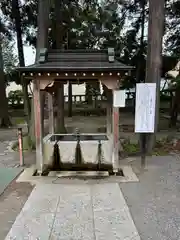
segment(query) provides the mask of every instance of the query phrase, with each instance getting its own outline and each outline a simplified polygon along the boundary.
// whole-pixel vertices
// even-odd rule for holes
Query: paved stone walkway
[[[117,183],[107,184],[84,185],[46,184],[36,186],[17,218],[5,240],[26,240],[24,239],[33,240],[81,240],[140,240],[140,238],[130,214],[129,210]]]

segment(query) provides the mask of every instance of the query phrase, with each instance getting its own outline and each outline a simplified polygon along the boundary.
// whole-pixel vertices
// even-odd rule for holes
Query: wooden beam
[[[33,93],[34,97],[34,109],[35,117],[34,115],[35,121],[35,130],[33,126],[31,130],[34,134],[34,129],[35,131],[36,143],[36,163],[38,172],[41,174],[43,170],[43,131],[42,126],[41,105],[40,83],[39,79],[34,79],[35,75],[32,73],[29,75],[34,77],[31,79],[33,79],[34,91]],[[37,21],[38,29],[37,34],[36,53],[36,57],[35,62],[38,63],[39,58],[40,54],[40,50],[43,48],[48,48],[48,32],[49,20],[50,4],[50,0],[39,0],[38,3],[38,17]],[[32,118],[33,120],[33,115]]]
[[[68,89],[68,117],[72,117],[72,104],[73,106],[72,99],[72,84],[69,80]]]
[[[118,172],[119,170],[119,108],[113,106],[112,109],[110,107],[108,110],[107,108],[107,115],[110,115],[108,116],[107,117],[107,134],[112,133],[113,144],[112,159],[113,170],[114,172]],[[110,91],[111,88],[111,96],[109,91],[108,98],[108,103],[110,103],[112,107],[113,102],[114,90],[118,89],[120,85],[119,79],[111,77],[112,78],[105,78],[101,79],[101,83],[105,85]],[[113,97],[112,95],[113,92]],[[111,113],[110,110],[110,109],[111,109]],[[110,118],[111,115],[111,120]],[[112,124],[109,123],[111,122]]]
[[[112,158],[113,170],[114,172],[118,172],[120,168],[119,163],[119,150],[120,146],[119,137],[119,107],[115,107],[113,106],[112,116],[113,130],[113,153]],[[116,88],[113,89],[112,103],[113,105],[114,99],[114,91],[118,89],[120,85],[119,86],[119,82],[117,79],[116,84]]]
[[[106,116],[107,114],[106,119],[106,128],[107,134],[109,137],[112,133],[112,108],[110,104],[108,103],[107,102],[106,112]]]
[[[108,89],[113,89],[111,90],[116,89],[117,89],[118,85],[119,85],[120,79],[117,79],[117,77],[114,77],[112,76],[108,78],[106,77],[104,77],[100,79],[101,83],[105,85]]]
[[[55,72],[51,70],[44,72],[35,70],[37,71],[34,72],[33,70],[29,70],[21,73],[23,77],[28,79],[41,78],[42,80],[47,79],[52,80],[57,79],[55,80],[60,80],[60,84],[62,80],[63,81],[69,81],[69,79],[74,80],[74,83],[76,83],[76,81],[81,80],[86,82],[87,81],[95,81],[100,80],[104,85],[104,82],[108,82],[106,83],[112,85],[112,83],[108,81],[111,79],[116,82],[118,77],[119,80],[119,81],[123,81],[124,76],[130,73],[126,72],[125,72],[119,76],[116,74],[118,73],[112,73],[112,76],[109,75],[109,73],[105,73],[104,72],[103,77],[100,72],[99,72],[94,75],[93,75],[89,72],[85,74],[87,75],[83,75],[83,73],[78,73],[68,72],[68,71],[65,73],[59,70],[59,72]]]
[[[117,107],[113,107],[112,121],[113,123],[113,151],[112,160],[113,168],[114,172],[118,172],[119,168],[119,108]]]
[[[107,93],[107,103],[106,110],[107,120],[106,124],[107,122],[107,126],[106,128],[107,134],[108,136],[112,135],[112,90],[108,90]]]
[[[46,92],[45,91],[41,91],[41,88],[40,90],[41,103],[40,107],[41,105],[41,119],[42,133],[42,137],[44,137],[44,121],[45,115],[44,111],[45,103]]]
[[[37,169],[39,174],[42,174],[43,170],[43,134],[42,123],[41,106],[41,99],[40,86],[40,82],[36,80],[36,81],[33,82],[34,87],[33,89],[34,105],[35,123],[35,127],[36,145],[36,161]]]
[[[54,80],[45,78],[45,80],[44,78],[41,82],[40,80],[40,89],[43,90],[47,87],[51,86],[49,87],[53,86],[54,82]]]
[[[54,116],[53,101],[53,95],[49,93],[48,94],[48,110],[49,124],[49,132],[50,134],[54,134],[54,126],[55,128],[54,121]]]

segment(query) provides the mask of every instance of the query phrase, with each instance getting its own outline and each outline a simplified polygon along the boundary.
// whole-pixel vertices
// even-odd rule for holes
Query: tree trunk
[[[100,84],[98,80],[96,81],[94,81],[92,85],[92,89],[94,94],[93,95],[94,99],[93,104],[93,108],[96,109],[97,108],[98,98],[97,100],[99,93],[100,95]]]
[[[50,4],[50,0],[39,0],[38,3],[38,30],[37,35],[36,54],[36,62],[38,61],[39,57],[40,49],[43,48],[47,48],[48,46],[48,30],[49,18]],[[34,110],[34,102],[33,98],[35,97],[32,97],[31,104],[31,116],[30,133],[30,137],[32,142],[34,143],[35,141],[35,135]]]
[[[165,0],[150,0],[149,3],[149,16],[148,37],[148,51],[147,55],[146,72],[146,82],[149,83],[153,82],[156,83],[156,100],[155,121],[155,133],[153,134],[149,134],[148,139],[149,139],[148,144],[148,151],[151,152],[153,148],[155,143],[155,139],[158,126],[159,118],[159,109],[160,85],[161,75],[162,53],[162,41],[164,30],[164,10]]]
[[[136,82],[138,82],[142,81],[141,77],[142,61],[143,56],[144,42],[144,36],[145,20],[145,10],[146,0],[142,0],[141,5],[141,31],[140,46],[138,53],[138,60],[136,72]]]
[[[141,74],[143,59],[144,42],[144,36],[145,20],[145,12],[146,0],[142,0],[140,4],[141,4],[141,33],[140,44],[140,48],[138,53],[138,57],[137,60],[138,60],[136,72],[136,83],[143,82],[145,81],[145,79],[141,79]],[[140,151],[143,152],[143,146],[142,141],[143,139],[141,133],[139,138],[140,146]],[[135,109],[136,97],[136,93],[135,96],[133,99],[133,116],[135,113]]]
[[[11,124],[9,117],[8,110],[8,100],[6,96],[6,88],[5,81],[4,66],[3,62],[2,47],[2,38],[0,34],[0,94],[1,98],[0,105],[0,127],[9,127]]]
[[[64,94],[64,84],[60,83],[58,87],[57,88],[56,96],[57,100],[57,107],[61,109],[59,110],[57,109],[56,127],[55,130],[56,128],[56,133],[66,133],[64,118],[64,97],[62,102],[62,91]]]
[[[49,47],[48,46],[48,33],[49,19],[50,5],[50,1],[52,0],[39,0],[38,3],[38,29],[37,36],[36,53],[36,62],[38,61],[40,52],[40,49]]]
[[[92,105],[92,95],[91,88],[92,90],[91,85],[91,83],[90,85],[87,81],[85,84],[86,89],[85,92],[85,101],[86,101],[88,105]]]
[[[55,34],[54,32],[55,37],[54,42],[55,40],[55,44],[54,44],[56,49],[62,49],[63,43],[63,33],[62,14],[62,1],[58,0],[55,0],[55,29],[54,27]],[[58,100],[57,103],[57,119],[56,124],[57,122],[56,130],[58,130],[58,133],[65,133],[66,131],[64,121],[64,83],[60,82],[59,81],[58,88],[59,86],[57,98],[56,100]]]
[[[12,10],[13,16],[15,23],[16,32],[17,36],[17,45],[19,61],[20,66],[23,67],[25,66],[24,54],[23,47],[22,35],[21,22],[21,18],[19,8],[19,4],[18,0],[12,0]],[[30,128],[31,108],[30,101],[28,91],[28,83],[21,78],[22,92],[23,90],[24,100],[24,109],[27,121],[28,129],[28,133]]]
[[[179,109],[180,95],[180,89],[177,89],[175,92],[175,97],[174,95],[173,100],[170,116],[171,116],[170,121],[169,127],[176,127],[178,114]]]
[[[68,117],[72,117],[72,84],[69,80],[68,89]]]

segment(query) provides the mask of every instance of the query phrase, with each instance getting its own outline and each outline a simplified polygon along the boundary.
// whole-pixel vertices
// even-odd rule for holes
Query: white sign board
[[[125,107],[125,102],[126,94],[125,90],[114,90],[113,93],[113,106],[116,107]]]
[[[136,85],[136,98],[135,117],[135,132],[138,133],[152,133],[154,132],[155,116],[156,93],[156,83],[139,83],[137,84]]]

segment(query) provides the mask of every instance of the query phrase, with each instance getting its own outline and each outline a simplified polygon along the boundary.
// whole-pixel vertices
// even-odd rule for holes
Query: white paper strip
[[[125,102],[126,94],[125,90],[114,90],[113,93],[113,106],[116,107],[125,107]]]

